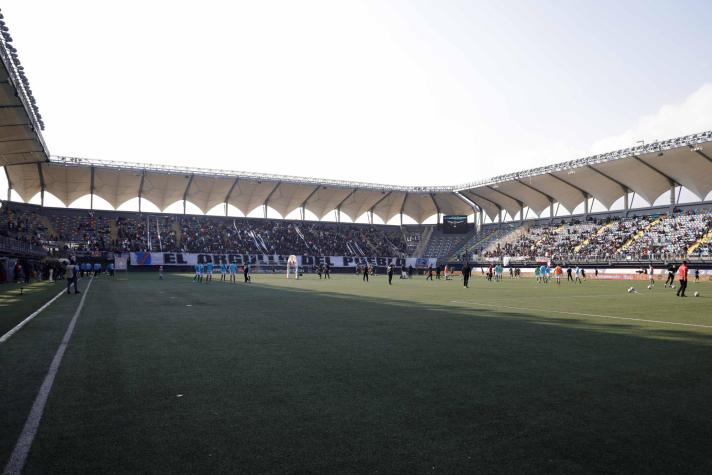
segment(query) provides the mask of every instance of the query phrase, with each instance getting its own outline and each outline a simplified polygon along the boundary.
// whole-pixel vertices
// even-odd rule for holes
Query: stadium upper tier
[[[308,210],[321,219],[334,211],[346,214],[353,220],[367,213],[386,222],[399,215],[406,215],[419,223],[437,214],[485,214],[493,221],[505,218],[505,212],[511,219],[538,216],[547,208],[551,217],[558,214],[553,208],[561,206],[571,213],[583,203],[585,215],[595,199],[608,210],[619,199],[624,198],[623,208],[628,208],[629,198],[636,194],[652,205],[663,193],[670,192],[670,204],[675,204],[677,189],[684,187],[702,200],[712,191],[712,154],[709,145],[712,140],[712,131],[700,133],[511,174],[467,185],[444,187],[410,187],[230,171],[60,157],[52,157],[46,162],[5,166],[9,186],[26,202],[39,193],[49,192],[67,205],[86,195],[99,196],[115,208],[133,198],[148,200],[162,210],[179,201],[190,202],[205,212],[220,204],[230,204],[246,215],[258,208],[268,206],[284,216],[297,209]]]

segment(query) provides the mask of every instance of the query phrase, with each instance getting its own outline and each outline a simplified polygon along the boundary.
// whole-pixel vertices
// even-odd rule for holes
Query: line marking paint
[[[609,319],[632,321],[663,324],[704,328],[712,329],[712,325],[709,325],[686,323],[634,318],[632,317],[624,317],[605,315],[574,312],[564,311],[560,311],[548,309],[512,306],[496,304],[490,304],[479,302],[468,302],[453,300],[450,303],[465,304],[469,304],[501,308],[547,313],[553,313],[577,316],[591,317]]]
[[[54,297],[47,302],[41,307],[19,323],[16,326],[0,337],[0,345],[6,341],[39,314],[48,307],[66,291],[63,289]]]
[[[69,324],[38,393],[19,438],[8,462],[3,472],[4,475],[19,475],[23,469],[40,423],[47,400],[64,354],[67,348],[91,285],[93,281],[93,276],[89,281],[78,306]]]

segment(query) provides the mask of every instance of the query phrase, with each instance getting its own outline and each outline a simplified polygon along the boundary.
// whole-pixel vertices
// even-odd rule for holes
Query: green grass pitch
[[[329,281],[309,276],[297,281],[271,275],[255,275],[253,284],[192,283],[190,276],[131,273],[125,282],[103,277],[94,280],[53,387],[24,471],[28,473],[215,473],[314,472],[337,473],[564,473],[579,472],[712,473],[712,282],[690,283],[686,300],[660,285],[648,292],[645,282],[587,280],[584,284],[538,285],[531,279],[486,282],[476,275],[469,290],[459,281],[395,280],[390,288],[382,275],[365,284],[354,275],[336,275]],[[8,460],[41,383],[80,298],[66,294],[0,347],[0,464]],[[31,312],[31,304],[12,298],[8,287],[2,287],[0,326],[5,330]],[[59,285],[41,287],[47,301],[61,289]],[[640,293],[625,292],[633,284]]]

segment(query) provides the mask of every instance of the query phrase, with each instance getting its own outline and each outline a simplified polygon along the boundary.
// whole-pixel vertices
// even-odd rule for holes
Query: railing
[[[42,256],[47,255],[47,251],[43,248],[26,242],[6,237],[0,237],[0,253],[9,254],[21,254],[37,256]]]

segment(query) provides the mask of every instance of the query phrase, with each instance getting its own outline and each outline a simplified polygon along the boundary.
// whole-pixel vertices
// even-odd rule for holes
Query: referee
[[[469,280],[471,273],[471,268],[469,262],[466,261],[462,268],[463,282],[465,288],[469,288]]]

